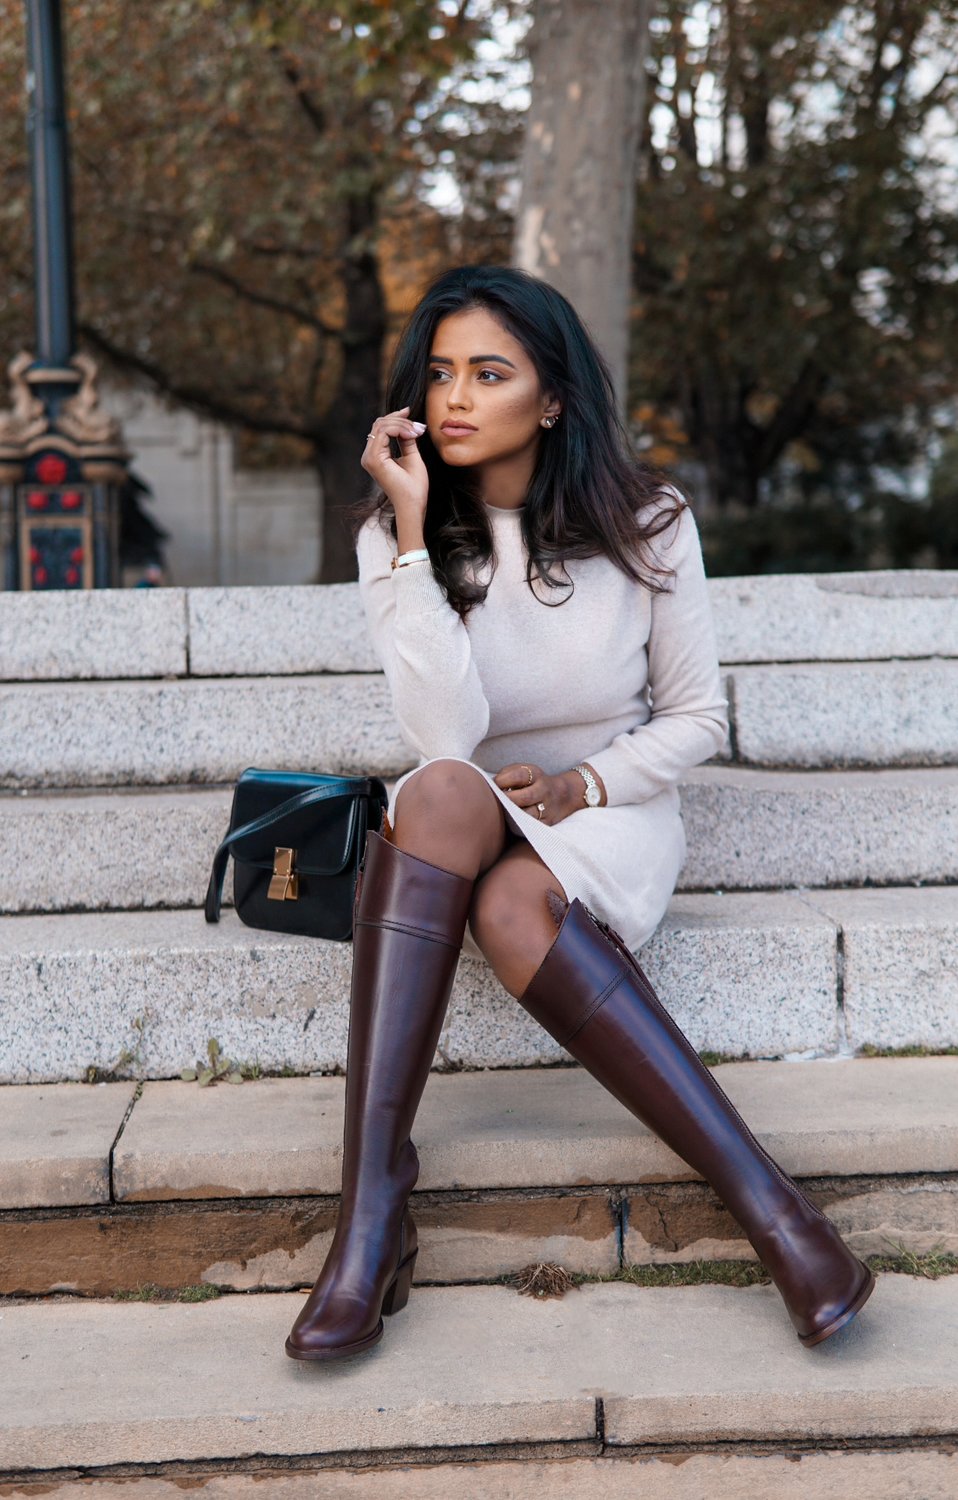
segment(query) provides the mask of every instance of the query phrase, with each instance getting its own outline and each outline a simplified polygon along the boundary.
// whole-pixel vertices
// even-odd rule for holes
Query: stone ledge
[[[214,850],[229,828],[232,788],[143,789],[124,787],[109,791],[27,792],[0,794],[0,912],[45,914],[65,911],[197,906],[204,900]],[[232,860],[224,884],[224,901],[232,901]]]
[[[723,664],[958,656],[958,571],[916,569],[797,575],[760,575],[710,579],[709,586],[720,657]]]
[[[312,1286],[322,1267],[336,1227],[337,1196],[204,1199],[0,1212],[0,1296],[75,1294],[103,1296],[152,1284],[166,1289],[208,1285],[232,1291],[290,1290]],[[419,1233],[417,1283],[456,1284],[494,1281],[540,1261],[557,1262],[570,1272],[592,1276],[614,1273],[623,1261],[660,1266],[694,1261],[756,1260],[755,1253],[735,1222],[704,1182],[668,1183],[618,1187],[416,1191],[410,1202]],[[958,1173],[801,1178],[803,1187],[859,1256],[958,1253]]]
[[[383,674],[328,675],[53,684],[41,682],[0,685],[0,786],[17,789],[232,783],[247,765],[274,765],[279,757],[287,769],[397,776],[416,759],[399,734]],[[748,765],[797,769],[958,765],[958,660],[929,662],[827,663],[802,666],[737,666],[727,675],[737,758]]]
[[[95,1145],[99,1198],[78,1177],[66,1130],[76,1123],[85,1095],[92,1105],[112,1091],[119,1109],[132,1095],[132,1085],[10,1087],[0,1091],[0,1125],[8,1121],[6,1158],[0,1162],[0,1205],[17,1212],[0,1214],[0,1295],[43,1295],[60,1290],[98,1296],[152,1282],[167,1288],[206,1282],[236,1290],[290,1288],[313,1283],[331,1241],[341,1172],[343,1079],[266,1079],[203,1090],[182,1082],[146,1083],[112,1156],[116,1203],[109,1204],[109,1146],[119,1122],[115,1114]],[[626,1260],[646,1264],[754,1258],[753,1251],[709,1188],[580,1068],[431,1075],[414,1131],[423,1169],[412,1204],[420,1233],[419,1279],[442,1283],[489,1280],[543,1258],[591,1275],[616,1269],[620,1235]],[[958,1248],[958,1057],[723,1065],[716,1076],[776,1160],[801,1181],[859,1254],[888,1254],[901,1245],[917,1254]],[[22,1127],[41,1098],[46,1174],[29,1175],[39,1153]],[[103,1203],[102,1210],[65,1205]]]
[[[796,666],[739,666],[732,671],[732,714],[738,758],[747,764],[786,767],[929,766],[958,764],[958,660],[825,663]]]
[[[844,949],[844,1010],[849,1044],[857,1049],[867,1044],[884,1048],[917,1044],[933,1048],[958,1044],[958,886],[811,892],[803,893],[804,904],[841,925]]]
[[[920,1437],[915,1446],[899,1442],[894,1450],[864,1451],[842,1446],[834,1450],[749,1453],[731,1451],[712,1453],[683,1452],[657,1456],[610,1449],[602,1457],[500,1458],[492,1451],[480,1459],[417,1463],[414,1470],[400,1459],[370,1467],[360,1464],[303,1472],[205,1473],[196,1479],[201,1500],[261,1500],[268,1482],[270,1500],[413,1500],[410,1484],[415,1485],[415,1500],[637,1500],[699,1500],[917,1500],[953,1500],[958,1491],[958,1451],[922,1447]],[[42,1492],[45,1500],[182,1500],[183,1479],[142,1476],[117,1480],[48,1480]]]
[[[689,853],[679,879],[679,889],[723,890],[804,886],[905,885],[911,882],[958,882],[958,768],[916,769],[776,771],[739,767],[706,766],[688,772],[680,790]]]
[[[613,1284],[587,1286],[559,1301],[538,1301],[495,1287],[416,1289],[374,1353],[329,1369],[286,1361],[282,1343],[302,1303],[301,1294],[227,1298],[203,1304],[36,1303],[7,1306],[2,1313],[5,1345],[30,1350],[29,1361],[7,1362],[0,1374],[0,1444],[9,1468],[65,1468],[169,1461],[596,1438],[596,1397],[603,1398],[606,1444],[718,1442],[796,1438],[824,1440],[953,1436],[958,1389],[958,1277],[932,1282],[885,1275],[860,1317],[816,1354],[800,1347],[773,1287],[734,1290],[718,1287],[648,1290]]]
[[[848,1245],[860,1256],[898,1256],[905,1250],[917,1255],[958,1254],[958,1174],[937,1174],[801,1178],[802,1186],[813,1202],[828,1215]],[[740,1227],[709,1188],[699,1183],[670,1183],[625,1190],[622,1211],[623,1262],[641,1265],[681,1265],[696,1261],[755,1261],[758,1257]]]
[[[0,785],[13,788],[116,786],[174,783],[233,783],[247,766],[274,766],[279,759],[287,770],[323,770],[336,774],[398,774],[412,758],[394,723],[385,677],[355,675],[184,681],[0,685]]]
[[[312,1286],[322,1267],[335,1230],[338,1198],[276,1198],[220,1200],[178,1204],[114,1205],[100,1209],[38,1210],[13,1216],[0,1213],[0,1296],[68,1293],[105,1296],[151,1284],[168,1289],[203,1284],[236,1291],[288,1290]],[[564,1190],[547,1193],[414,1194],[411,1206],[419,1234],[417,1283],[453,1284],[487,1282],[544,1259],[588,1276],[610,1274],[619,1267],[620,1207],[611,1190]],[[938,1194],[934,1208],[952,1210],[958,1195]],[[953,1227],[950,1216],[943,1226],[945,1238]]]
[[[208,1038],[215,1036],[227,1056],[268,1070],[333,1071],[345,1067],[351,945],[250,930],[229,910],[217,926],[206,924],[201,911],[187,911],[8,917],[0,919],[0,1080],[17,1083],[85,1077],[90,1066],[109,1071],[122,1051],[132,1051],[137,1077],[170,1078],[205,1053]],[[774,893],[755,896],[677,896],[642,956],[650,978],[695,1046],[744,1056],[837,1050],[836,925],[793,895]],[[447,1067],[525,1066],[558,1061],[562,1050],[499,985],[486,962],[462,956],[438,1053]]]
[[[369,640],[356,582],[319,586],[60,591],[0,595],[0,656],[3,679],[110,678],[190,673],[200,676],[296,674],[320,672],[379,672],[379,665]],[[708,580],[720,657],[726,664],[797,661],[858,660],[958,656],[958,571],[914,569],[829,574],[761,575]]]
[[[788,772],[708,765],[689,772],[680,787],[689,854],[678,881],[678,890],[742,890],[784,887],[958,882],[958,769]],[[232,788],[180,787],[121,789],[0,794],[0,911],[31,913],[197,906],[204,898],[212,854],[228,825]],[[231,873],[228,869],[224,898],[231,902]]]
[[[180,588],[161,589],[54,590],[34,593],[0,592],[0,681],[163,677],[186,672],[186,592]]]
[[[121,1052],[133,1052],[137,1077],[171,1078],[201,1055],[214,1035],[227,1055],[270,1071],[331,1072],[344,1068],[352,945],[294,938],[244,927],[231,910],[212,928],[198,910],[0,918],[0,1081],[29,1083],[86,1077],[91,1066],[109,1073]],[[650,979],[695,1047],[748,1058],[840,1051],[840,1019],[853,1047],[922,1045],[935,1049],[957,1044],[958,886],[875,890],[675,896],[656,934],[640,954]],[[521,1067],[558,1061],[564,1054],[498,984],[485,961],[462,957],[438,1054],[446,1068]],[[838,1011],[837,944],[843,930],[844,1017]]]
[[[381,672],[381,666],[369,639],[356,582],[314,586],[192,588],[187,591],[190,673],[210,677],[285,674]]]
[[[135,1084],[123,1082],[92,1086],[78,1083],[0,1088],[0,1209],[108,1203],[111,1197],[110,1153],[134,1093]]]
[[[686,1181],[696,1175],[580,1067],[550,1070],[507,1070],[430,1076],[417,1119],[415,1137],[421,1163],[418,1190],[546,1187]],[[268,1079],[209,1090],[178,1081],[146,1083],[114,1152],[114,1185],[118,1202],[339,1192],[344,1078]],[[794,1176],[958,1172],[958,1056],[905,1059],[856,1059],[800,1063],[760,1062],[726,1064],[715,1070],[720,1084],[777,1161]]]

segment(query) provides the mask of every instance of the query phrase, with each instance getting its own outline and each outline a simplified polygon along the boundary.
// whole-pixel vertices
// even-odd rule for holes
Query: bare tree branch
[[[805,360],[791,387],[782,400],[769,426],[762,431],[753,457],[759,473],[766,472],[781,454],[788,443],[805,429],[809,415],[827,380],[827,372],[813,355]]]
[[[317,330],[325,336],[338,337],[340,333],[314,314],[300,306],[246,285],[237,277],[223,267],[212,263],[193,259],[189,263],[189,269],[221,283],[242,299],[251,303],[290,317]]]
[[[325,261],[329,251],[324,247],[305,244],[295,244],[260,241],[242,241],[242,248],[247,254],[268,258],[279,258],[286,257],[311,261]]]
[[[159,390],[200,414],[229,425],[238,424],[256,432],[287,435],[304,439],[319,447],[322,440],[322,430],[319,423],[298,422],[278,414],[267,418],[206,389],[174,378],[159,364],[116,344],[93,325],[78,322],[77,333],[120,369],[143,376]]]
[[[311,96],[296,61],[275,42],[269,48],[279,65],[281,71],[291,87],[300,108],[318,135],[325,135],[328,123],[326,112]]]

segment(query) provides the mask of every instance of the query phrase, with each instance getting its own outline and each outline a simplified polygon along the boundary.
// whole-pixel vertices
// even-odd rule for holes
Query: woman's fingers
[[[538,781],[542,773],[540,767],[526,763],[515,763],[503,768],[493,777],[500,788],[515,795],[515,799],[520,806],[532,805],[539,799],[534,793]]]
[[[417,512],[425,506],[428,495],[428,475],[424,459],[418,448],[418,440],[426,430],[425,424],[413,421],[408,415],[409,406],[376,418],[371,425],[360,461],[362,466],[382,488],[394,506],[414,503]],[[399,457],[394,459],[390,444],[392,438],[398,441],[400,450]]]
[[[515,765],[507,765],[499,770],[494,777],[496,784],[502,789],[508,791],[517,789],[521,786],[529,784],[529,774],[531,767]]]
[[[542,822],[553,823],[561,820],[569,809],[564,807],[558,778],[551,776],[536,764],[524,763],[514,763],[501,768],[493,778],[497,785],[506,792],[514,804]],[[539,812],[540,802],[544,810]]]
[[[370,430],[361,460],[362,466],[375,476],[378,470],[382,475],[395,470],[396,466],[404,467],[411,458],[417,468],[422,461],[418,448],[418,440],[426,429],[424,424],[416,423],[396,413],[377,419]],[[400,444],[400,456],[398,460],[393,458],[389,442],[393,437]]]
[[[388,438],[395,438],[404,443],[408,442],[413,443],[427,430],[424,423],[414,421],[404,414],[408,411],[408,407],[396,412],[388,413],[374,420],[367,438],[367,443],[371,442],[380,446],[388,445]]]

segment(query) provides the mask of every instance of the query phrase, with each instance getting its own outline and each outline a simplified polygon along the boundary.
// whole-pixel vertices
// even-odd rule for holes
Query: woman
[[[385,414],[373,422],[361,462],[380,488],[355,518],[360,594],[400,728],[421,762],[394,785],[383,833],[369,832],[355,907],[342,1192],[336,1232],[325,1265],[286,1343],[293,1358],[328,1360],[364,1351],[383,1336],[382,1315],[400,1310],[408,1298],[418,1243],[407,1203],[420,1166],[410,1135],[442,1026],[461,948],[486,960],[504,987],[584,1066],[714,1187],[741,1225],[782,1294],[800,1340],[815,1345],[845,1324],[862,1307],[875,1282],[830,1223],[765,1153],[657,999],[631,953],[653,934],[674,888],[685,851],[676,784],[684,772],[720,749],[728,726],[700,548],[693,515],[678,492],[630,456],[605,366],[570,304],[548,285],[513,269],[464,267],[440,276],[413,313],[395,354]]]

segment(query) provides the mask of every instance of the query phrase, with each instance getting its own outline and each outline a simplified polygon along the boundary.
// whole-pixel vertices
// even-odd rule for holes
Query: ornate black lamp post
[[[97,367],[92,358],[75,352],[73,254],[60,0],[26,0],[28,48],[28,128],[32,172],[36,317],[36,356],[21,352],[9,365],[12,409],[0,412],[0,557],[3,588],[15,590],[74,589],[118,585],[119,496],[128,459],[118,422],[100,409],[96,389]]]

